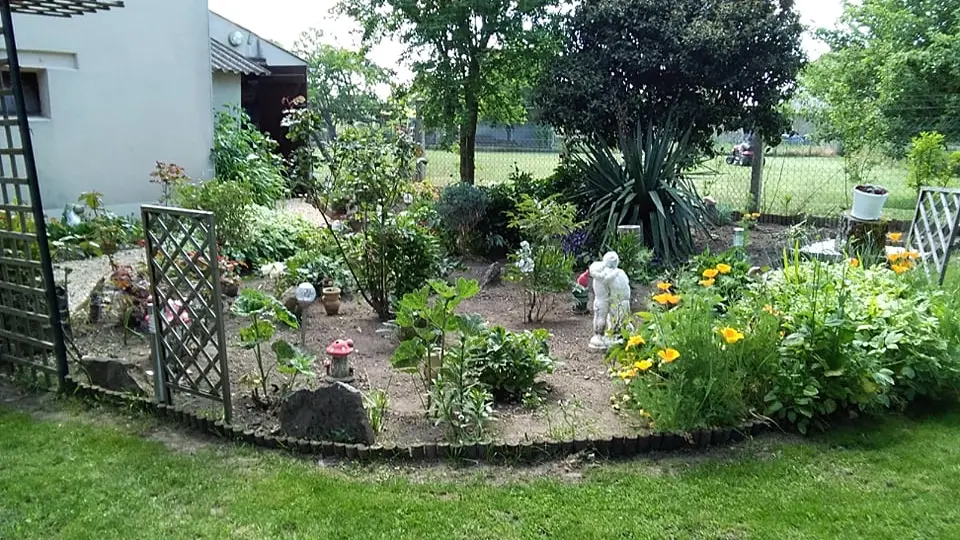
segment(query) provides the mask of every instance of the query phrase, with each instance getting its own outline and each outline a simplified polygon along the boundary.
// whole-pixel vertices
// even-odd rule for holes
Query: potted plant
[[[855,186],[853,193],[853,203],[851,214],[853,218],[866,221],[872,221],[879,220],[885,203],[889,195],[888,190],[880,186],[865,184]]]
[[[237,296],[239,292],[241,281],[237,271],[242,263],[220,257],[219,263],[220,269],[220,280],[223,294],[228,297],[233,298]]]

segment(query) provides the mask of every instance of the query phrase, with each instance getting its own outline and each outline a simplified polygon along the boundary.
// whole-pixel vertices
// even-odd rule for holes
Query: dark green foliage
[[[445,228],[455,234],[458,245],[462,251],[466,251],[468,245],[474,241],[476,233],[476,227],[486,215],[490,199],[487,191],[469,184],[460,183],[448,186],[443,189],[436,204],[436,210]]]
[[[682,176],[681,172],[693,149],[690,145],[691,126],[681,127],[669,118],[661,129],[650,120],[638,128],[623,147],[623,160],[601,141],[586,144],[583,153],[574,155],[571,160],[584,177],[584,186],[578,196],[581,206],[590,207],[591,232],[598,236],[608,237],[620,225],[642,225],[645,243],[652,248],[661,261],[666,262],[681,260],[692,254],[694,249],[691,231],[693,227],[704,227],[706,215],[702,201],[693,183]]]
[[[254,218],[253,202],[254,197],[249,186],[243,183],[213,180],[196,184],[177,184],[174,190],[174,199],[177,205],[183,208],[208,211],[215,214],[218,241],[224,249],[235,255],[246,249],[252,243],[258,241],[257,237],[251,235],[251,222]],[[234,256],[238,259],[253,261],[258,259]]]
[[[542,373],[552,373],[556,362],[550,357],[547,341],[551,335],[545,330],[541,329],[516,333],[508,331],[499,325],[469,337],[466,343],[468,364],[476,371],[479,381],[488,388],[498,400],[529,401],[531,397],[542,398],[546,391],[545,383],[535,380]]]
[[[776,107],[793,93],[796,74],[803,63],[800,19],[790,0],[675,0],[666,4],[661,0],[608,0],[579,3],[563,27],[563,53],[550,57],[535,93],[542,119],[567,134],[578,134],[595,137],[609,145],[624,146],[637,123],[676,114],[679,125],[690,126],[689,144],[706,151],[712,134],[719,128],[731,130],[747,127],[778,137],[783,123]]]
[[[231,106],[226,110],[217,112],[214,139],[213,156],[217,178],[223,181],[240,183],[248,185],[255,203],[270,206],[274,203],[285,198],[289,193],[284,176],[283,160],[278,153],[278,144],[258,129],[244,111],[235,106]]]
[[[349,294],[355,285],[354,280],[345,264],[340,260],[339,255],[335,250],[336,246],[331,244],[334,250],[332,253],[330,249],[318,249],[301,251],[286,260],[286,271],[279,284],[281,289],[297,285],[304,282],[311,283],[318,292],[324,287],[339,287],[342,294]]]

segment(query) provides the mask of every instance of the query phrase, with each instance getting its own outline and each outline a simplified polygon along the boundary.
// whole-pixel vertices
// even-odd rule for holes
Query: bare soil
[[[550,353],[560,363],[553,373],[541,377],[551,387],[545,403],[532,410],[517,404],[497,404],[491,428],[493,438],[507,442],[626,435],[645,431],[645,424],[630,412],[617,410],[611,405],[616,388],[603,362],[603,356],[589,351],[586,345],[592,334],[591,315],[579,315],[572,312],[570,295],[560,295],[552,312],[539,324],[525,324],[520,303],[521,291],[510,282],[488,286],[461,306],[462,312],[479,313],[489,325],[501,325],[510,330],[544,328],[551,332]],[[310,307],[304,315],[305,341],[302,347],[318,356],[315,367],[318,377],[298,380],[297,388],[321,385],[325,347],[337,339],[353,339],[356,349],[349,359],[356,375],[355,387],[365,392],[376,389],[385,390],[390,398],[383,431],[377,436],[380,443],[406,444],[446,440],[444,430],[426,416],[412,376],[393,370],[389,360],[397,344],[397,338],[358,297],[343,300],[338,316],[327,316],[319,303]],[[229,302],[224,302],[224,317],[234,422],[268,433],[279,432],[279,423],[275,414],[261,410],[251,399],[251,389],[240,382],[243,376],[257,371],[254,354],[237,346],[238,329],[246,323],[229,313]],[[152,373],[149,343],[145,336],[128,335],[126,344],[115,318],[98,325],[78,324],[73,329],[77,347],[83,354],[127,359],[140,365],[149,377]],[[748,253],[755,264],[776,266],[790,237],[787,227],[762,224],[749,231]],[[733,226],[714,229],[710,238],[700,237],[699,242],[715,252],[729,248],[733,233]],[[193,409],[215,409],[210,402],[175,395],[176,405]],[[470,263],[462,274],[478,280],[486,267],[485,263]],[[641,286],[633,298],[635,310],[644,307],[650,291]],[[286,331],[279,335],[294,344],[299,341],[299,331]],[[244,287],[270,287],[261,280],[244,282]],[[265,362],[271,362],[272,353],[268,348],[264,352]]]

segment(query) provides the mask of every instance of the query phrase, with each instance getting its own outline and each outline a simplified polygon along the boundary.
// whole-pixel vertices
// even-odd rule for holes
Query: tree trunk
[[[462,183],[475,184],[475,166],[476,134],[478,122],[479,108],[479,62],[475,57],[471,63],[465,87],[464,119],[460,127],[460,174]]]

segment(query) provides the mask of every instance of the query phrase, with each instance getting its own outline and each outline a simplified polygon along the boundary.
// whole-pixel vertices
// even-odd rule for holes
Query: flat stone
[[[279,300],[285,307],[289,311],[295,315],[299,316],[300,307],[296,297],[296,287],[291,287],[284,291]]]
[[[147,394],[150,388],[145,375],[140,367],[126,360],[86,356],[81,359],[80,363],[82,368],[88,375],[90,384],[109,390],[137,394]]]
[[[290,437],[350,443],[360,443],[370,445],[374,443],[374,433],[363,405],[362,393],[352,386],[340,382],[336,382],[313,390],[302,389],[292,394],[280,405],[279,418],[282,431]]]

